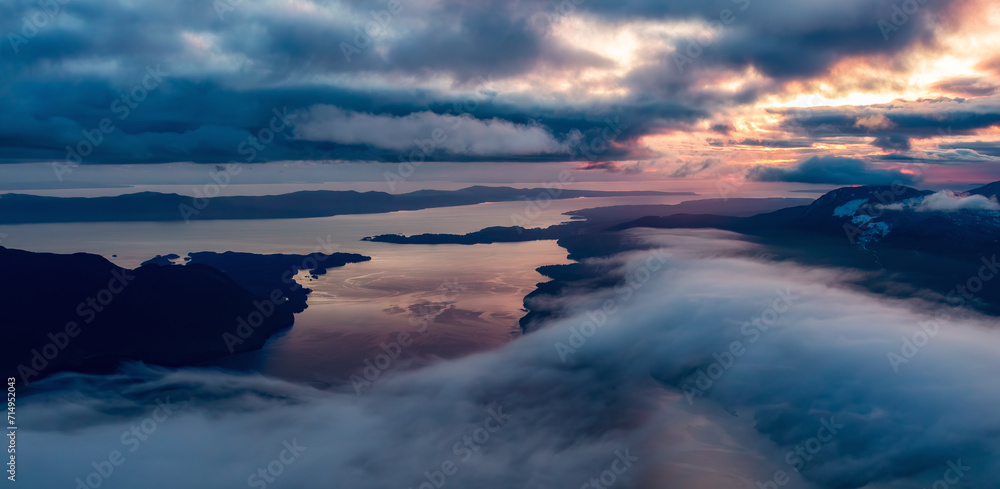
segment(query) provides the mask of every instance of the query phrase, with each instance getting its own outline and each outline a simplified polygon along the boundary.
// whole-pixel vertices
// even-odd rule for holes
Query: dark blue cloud
[[[897,170],[883,170],[874,168],[864,161],[851,158],[824,156],[814,156],[789,167],[755,166],[748,175],[748,179],[765,182],[791,182],[821,184],[856,185],[887,185],[895,183],[904,184],[912,184],[917,182],[915,177]]]
[[[908,137],[899,135],[878,136],[872,143],[873,146],[886,150],[897,151],[907,151],[911,149],[911,143]]]
[[[975,99],[949,98],[921,99],[914,101],[897,101],[892,103],[860,107],[824,107],[787,110],[781,113],[795,116],[784,122],[786,129],[816,138],[846,136],[901,136],[911,138],[930,138],[946,136],[972,134],[979,130],[1000,125],[1000,97],[992,96]],[[874,117],[884,118],[885,125],[864,124],[863,120]]]
[[[892,1],[852,0],[835,5],[787,0],[731,0],[662,2],[589,0],[571,8],[607,25],[635,21],[715,21],[722,28],[681,71],[672,55],[700,39],[681,39],[657,52],[640,53],[647,59],[621,79],[629,94],[615,99],[573,97],[554,99],[538,93],[479,100],[474,111],[461,108],[482,78],[513,80],[526,75],[613,68],[615,61],[564,42],[555,33],[557,3],[452,0],[429,3],[399,2],[393,14],[391,2],[371,1],[349,4],[326,1],[285,4],[232,3],[191,0],[130,3],[72,0],[47,17],[36,4],[22,1],[0,5],[0,86],[0,144],[3,162],[60,160],[106,117],[115,117],[109,104],[136,85],[149,67],[160,66],[171,75],[110,132],[84,163],[211,162],[245,158],[236,148],[268,123],[274,107],[294,111],[325,103],[347,110],[399,116],[425,111],[444,115],[465,111],[482,120],[497,118],[516,124],[541,124],[559,141],[579,132],[586,141],[600,136],[606,118],[620,117],[624,122],[615,147],[601,157],[607,160],[633,159],[644,150],[635,142],[644,135],[689,127],[731,108],[782,90],[784,82],[818,76],[847,57],[892,55],[932,40],[929,19],[965,3],[927,4],[886,41],[875,25],[892,14]],[[371,159],[395,162],[400,155],[385,148],[292,140],[282,133],[256,154],[255,161],[294,159]],[[722,73],[752,68],[765,75],[765,80],[747,84],[735,93],[714,88],[711,82]],[[459,161],[548,161],[560,158],[550,154],[475,157],[438,152],[431,157]],[[806,121],[849,128],[853,120]],[[966,125],[979,128],[993,120],[984,114]],[[46,19],[43,26],[32,24],[31,18]],[[824,130],[810,125],[815,138]]]

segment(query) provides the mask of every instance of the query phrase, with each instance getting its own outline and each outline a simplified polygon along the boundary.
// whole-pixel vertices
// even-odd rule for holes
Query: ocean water
[[[386,373],[496,347],[518,336],[523,297],[545,278],[535,271],[538,266],[567,263],[566,252],[553,241],[480,245],[399,245],[360,241],[365,237],[379,234],[468,233],[490,226],[506,226],[527,222],[529,227],[543,227],[567,221],[564,211],[621,204],[670,204],[718,195],[706,194],[695,196],[617,197],[552,200],[540,207],[526,202],[505,202],[387,213],[295,219],[158,222],[32,224],[0,227],[1,245],[33,251],[63,253],[86,252],[99,254],[121,266],[132,268],[158,254],[181,254],[199,251],[308,254],[317,251],[355,252],[373,257],[372,261],[335,268],[315,279],[302,272],[296,280],[313,290],[306,310],[296,316],[295,327],[273,338],[263,350],[221,360],[212,365],[238,369],[245,369],[320,386],[329,386]],[[279,189],[257,189],[246,193],[280,193],[293,190],[283,186]],[[802,197],[806,194],[785,190],[778,195]],[[396,348],[402,332],[408,345]]]
[[[210,365],[249,370],[324,387],[349,382],[353,374],[364,375],[368,362],[379,361],[378,375],[497,347],[518,336],[523,297],[545,278],[534,270],[541,265],[568,263],[565,250],[552,241],[474,245],[399,245],[360,241],[363,237],[386,233],[465,233],[496,225],[512,225],[511,215],[531,216],[531,226],[543,227],[566,221],[565,211],[599,206],[632,203],[675,203],[692,197],[671,196],[646,198],[587,198],[553,201],[544,209],[531,208],[522,201],[375,214],[296,219],[163,222],[30,224],[0,227],[3,246],[41,252],[99,254],[121,266],[132,268],[158,254],[181,254],[199,251],[307,254],[318,250],[361,253],[373,257],[372,261],[333,268],[315,280],[303,271],[295,278],[312,291],[305,311],[297,315],[294,327],[273,338],[263,350],[225,359]],[[409,344],[395,351],[400,332],[408,335]],[[392,354],[390,365],[385,365],[383,344]]]

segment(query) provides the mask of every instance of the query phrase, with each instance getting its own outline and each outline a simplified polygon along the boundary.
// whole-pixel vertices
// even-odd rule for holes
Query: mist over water
[[[191,1],[14,0],[1,2],[0,91],[0,308],[0,359],[8,378],[6,478],[28,489],[315,489],[1000,489],[1000,260],[1000,0],[395,0]]]
[[[135,365],[112,377],[62,374],[34,385],[35,392],[22,399],[21,482],[28,487],[73,487],[90,476],[104,487],[303,487],[416,488],[444,480],[448,487],[578,487],[603,477],[615,487],[666,488],[758,487],[783,470],[791,487],[930,487],[954,466],[969,467],[950,487],[987,487],[1000,478],[1000,468],[992,455],[1000,446],[999,394],[992,388],[1000,363],[995,320],[950,310],[904,364],[890,360],[936,316],[932,306],[915,300],[888,300],[842,286],[847,272],[763,261],[753,246],[723,232],[636,232],[659,252],[639,251],[605,260],[609,271],[623,277],[619,287],[568,297],[578,313],[491,351],[385,376],[359,396],[348,386],[324,391],[267,377],[206,369],[160,369]],[[115,450],[121,465],[104,464]]]

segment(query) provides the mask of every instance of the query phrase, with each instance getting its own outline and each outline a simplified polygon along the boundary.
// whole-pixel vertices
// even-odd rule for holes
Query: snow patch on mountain
[[[873,220],[873,216],[863,213],[852,216],[851,222],[856,225],[860,232],[855,236],[855,240],[861,248],[866,249],[868,245],[873,243],[884,237],[892,230],[888,223]]]
[[[862,198],[860,199],[855,199],[835,208],[832,214],[836,217],[845,217],[853,215],[857,213],[861,206],[868,202],[868,198]]]

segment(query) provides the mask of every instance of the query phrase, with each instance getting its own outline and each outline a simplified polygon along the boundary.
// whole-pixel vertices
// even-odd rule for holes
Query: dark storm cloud
[[[599,162],[589,162],[583,164],[576,169],[583,170],[602,170],[608,173],[630,175],[637,175],[642,174],[645,170],[645,166],[642,162],[637,162],[630,165],[624,164],[620,162],[610,161],[603,161]]]
[[[1000,124],[1000,97],[994,96],[973,99],[952,98],[924,99],[860,107],[825,107],[782,111],[783,114],[794,114],[794,118],[784,122],[786,130],[802,133],[813,138],[824,138],[844,136],[892,136],[914,138],[932,138],[945,136],[971,134],[978,130],[993,127]]]
[[[932,44],[935,26],[966,2],[920,2],[915,14],[895,18],[899,28],[885,35],[879,25],[887,22],[892,25],[898,2],[887,0],[855,0],[834,3],[814,1],[794,2],[783,0],[731,0],[662,2],[649,0],[621,2],[613,0],[586,1],[582,7],[596,14],[623,20],[650,19],[697,19],[714,23],[714,37],[696,37],[682,40],[661,52],[650,55],[656,61],[629,74],[626,83],[637,93],[665,98],[672,97],[695,101],[710,107],[718,103],[752,103],[765,94],[780,91],[782,82],[825,75],[833,65],[847,58],[865,56],[890,57],[916,45]],[[736,93],[719,93],[701,88],[728,71],[741,73],[750,67],[770,78],[747,84]]]
[[[906,184],[912,184],[916,182],[915,177],[897,170],[883,170],[874,168],[865,161],[849,158],[826,156],[815,156],[788,167],[779,167],[758,165],[751,170],[747,178],[751,180],[769,182],[790,182],[824,184],[857,185],[887,185],[895,183]]]
[[[813,146],[812,141],[792,140],[762,139],[744,139],[734,143],[736,144],[772,148],[808,148]]]
[[[594,162],[592,163],[586,163],[578,169],[585,170],[602,170],[614,173],[622,170],[617,163],[613,162]]]
[[[569,48],[546,36],[546,32],[540,29],[537,20],[532,18],[533,11],[519,8],[520,4],[497,0],[479,2],[441,2],[429,15],[433,27],[406,39],[390,51],[387,62],[393,68],[415,73],[451,73],[462,79],[470,79],[488,73],[497,77],[515,76],[527,72],[539,64],[582,68],[588,66],[608,67],[613,63],[595,54]]]
[[[529,109],[508,103],[496,103],[488,98],[419,94],[406,90],[355,90],[324,86],[304,86],[279,89],[233,90],[220,83],[183,81],[172,74],[122,121],[112,107],[122,91],[130,90],[130,86],[111,87],[96,78],[76,83],[72,89],[59,82],[38,84],[24,83],[13,86],[9,96],[24,100],[38,100],[38,107],[20,103],[0,119],[0,142],[6,150],[1,158],[10,163],[24,158],[64,160],[68,146],[76,147],[108,117],[116,129],[105,136],[85,163],[131,163],[185,161],[210,163],[229,160],[258,162],[291,159],[350,159],[395,161],[420,147],[413,137],[387,147],[295,139],[290,128],[274,131],[274,141],[251,153],[248,139],[271,127],[277,113],[291,116],[315,106],[329,105],[350,111],[374,114],[385,119],[429,111],[442,116],[466,116],[468,121],[498,119],[522,126],[543,121],[542,127],[556,140],[596,146],[602,158],[628,158],[629,147],[608,147],[605,128],[615,127],[614,142],[625,143],[672,118],[693,121],[696,113],[677,104],[672,109],[659,106],[663,119],[649,117],[647,106],[593,106],[575,110],[540,107]],[[436,151],[427,158],[458,161],[493,161],[498,157],[510,161],[564,161],[581,155],[570,147],[558,155],[547,152],[514,157],[508,154],[474,155],[462,152]],[[428,126],[419,139],[431,138],[434,127]]]
[[[896,135],[889,135],[887,136],[879,136],[872,141],[872,145],[882,149],[894,151],[907,151],[911,149],[911,142],[906,136]]]
[[[79,1],[69,2],[42,26],[21,25],[36,13],[36,6],[27,3],[15,4],[0,22],[0,32],[13,34],[10,43],[5,37],[0,65],[6,74],[0,82],[5,116],[0,126],[5,161],[61,160],[107,117],[115,124],[112,131],[92,137],[93,153],[83,160],[88,163],[247,160],[249,152],[237,149],[271,122],[272,109],[294,111],[321,104],[391,116],[429,110],[444,114],[468,111],[465,97],[413,90],[403,85],[364,90],[311,81],[312,77],[336,74],[379,73],[386,77],[452,75],[461,86],[474,78],[517,76],[540,65],[573,68],[609,65],[609,60],[560,45],[530,23],[527,14],[508,7],[504,2],[432,5],[404,1],[389,14],[387,2],[369,2],[352,9],[342,4],[338,8],[355,16],[297,12],[294,4],[281,5],[241,3],[215,10],[219,2],[142,3],[131,5]],[[357,158],[374,154],[376,159],[396,160],[398,151],[354,145],[291,141],[286,131],[254,151],[253,161],[318,158]],[[159,66],[171,76],[121,119],[111,106],[122,92],[130,92],[148,66]],[[586,132],[599,125],[605,110],[582,108],[550,120],[560,137],[572,130]],[[545,114],[531,105],[494,110],[477,106],[475,117],[528,120]],[[370,11],[384,16],[385,23],[408,34],[395,39],[385,31],[364,38]],[[588,124],[588,113],[599,121]],[[378,50],[370,43],[383,42]]]
[[[244,63],[244,72],[226,76],[231,80],[260,79],[283,80],[296,75],[368,71],[414,74],[422,72],[451,73],[463,79],[489,75],[508,76],[525,72],[539,63],[576,67],[607,66],[609,61],[590,53],[582,53],[545,38],[546,33],[532,25],[529,12],[521,12],[503,2],[444,2],[440,4],[398,1],[395,13],[389,12],[389,2],[366,1],[352,6],[328,1],[314,4],[331,10],[312,11],[297,9],[295,4],[256,4],[231,2],[233,6],[218,13],[213,6],[228,3],[191,0],[165,3],[141,2],[130,5],[82,0],[67,2],[49,25],[38,26],[36,35],[24,38],[25,42],[4,40],[4,63],[9,67],[31,67],[43,61],[56,63],[93,57],[126,61],[166,62],[170,57],[192,62],[192,40],[204,35],[207,47],[219,53],[230,53],[243,59],[224,60]],[[25,15],[29,18],[38,6],[24,1],[9,8],[11,13],[0,22],[0,31],[21,34]],[[201,66],[194,75],[212,75],[211,66]],[[83,24],[71,28],[60,22],[71,18]],[[406,29],[406,37],[393,37],[391,29]],[[357,54],[345,55],[343,43],[354,48]],[[386,49],[382,54],[373,45],[377,41]]]
[[[896,153],[890,153],[892,154],[880,155],[876,157],[878,160],[891,161],[895,161],[914,162],[923,161],[923,159],[912,156]]]
[[[400,152],[386,147],[297,139],[286,130],[252,153],[237,149],[270,123],[273,108],[293,112],[328,104],[344,110],[399,117],[427,111],[440,115],[466,113],[484,122],[496,118],[518,125],[538,124],[559,142],[598,139],[608,118],[621,117],[622,127],[603,159],[637,159],[639,137],[665,130],[684,130],[734,105],[745,104],[780,89],[780,81],[819,75],[834,63],[849,56],[891,54],[929,40],[928,18],[943,15],[960,3],[924,5],[886,41],[876,24],[892,16],[891,2],[854,0],[837,4],[775,0],[583,2],[573,8],[607,25],[636,21],[714,21],[723,28],[680,70],[674,55],[700,39],[673,40],[669,49],[644,54],[648,62],[628,73],[622,83],[633,93],[610,102],[581,96],[557,103],[542,96],[477,100],[475,111],[463,107],[482,79],[508,80],[553,69],[560,73],[615,68],[615,61],[567,44],[553,33],[556,3],[444,1],[371,1],[348,5],[335,2],[261,3],[193,0],[120,3],[73,0],[48,16],[28,1],[4,4],[0,18],[0,105],[4,112],[0,133],[4,162],[60,160],[107,116],[115,123],[84,163],[264,161],[291,159],[370,159],[397,161]],[[135,87],[147,69],[158,65],[171,76],[119,121],[109,105]],[[429,157],[459,161],[551,161],[566,157],[550,153],[477,155],[439,150]],[[710,88],[712,80],[752,66],[770,78],[745,85],[736,93]],[[451,87],[413,89],[411,82],[443,79],[451,80]],[[377,77],[378,83],[361,82],[364,76]]]

